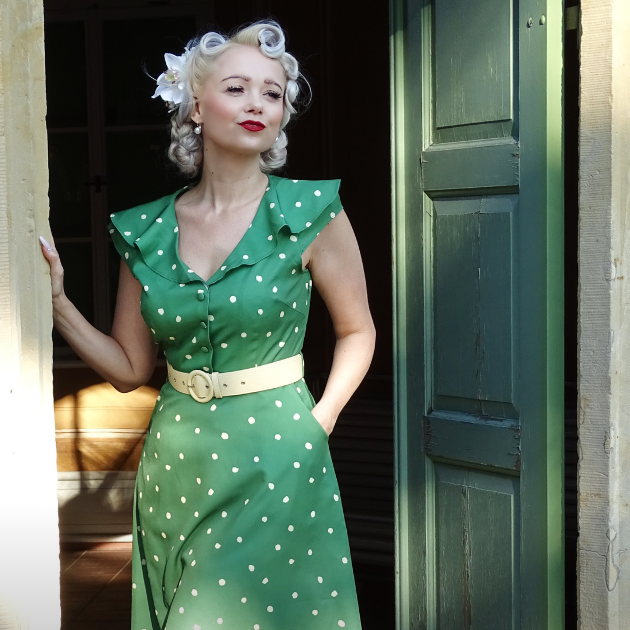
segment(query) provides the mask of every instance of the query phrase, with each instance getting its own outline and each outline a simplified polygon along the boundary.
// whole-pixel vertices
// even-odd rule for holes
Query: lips
[[[247,120],[237,124],[250,131],[255,132],[261,131],[265,129],[265,125],[258,121],[251,120]]]

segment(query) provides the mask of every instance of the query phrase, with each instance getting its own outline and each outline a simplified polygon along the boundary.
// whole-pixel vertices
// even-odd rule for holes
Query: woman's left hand
[[[321,401],[315,405],[311,411],[312,414],[317,420],[328,435],[330,435],[336,423],[337,416]]]

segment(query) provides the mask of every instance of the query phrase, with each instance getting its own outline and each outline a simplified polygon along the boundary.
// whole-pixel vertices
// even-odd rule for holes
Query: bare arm
[[[320,233],[303,254],[303,265],[309,268],[314,283],[330,312],[336,337],[336,342],[331,370],[323,395],[312,412],[329,435],[332,431],[339,414],[359,385],[367,372],[373,356],[375,341],[375,330],[368,303],[364,272],[358,244],[346,213],[341,211]]]
[[[140,309],[141,285],[133,276],[127,265],[121,262],[116,307],[111,336],[105,335],[89,323],[66,296],[63,287],[63,269],[53,240],[52,246],[42,241],[42,252],[50,264],[53,308],[53,324],[81,359],[117,389],[122,392],[129,392],[146,383],[154,371],[157,348],[141,315]]]

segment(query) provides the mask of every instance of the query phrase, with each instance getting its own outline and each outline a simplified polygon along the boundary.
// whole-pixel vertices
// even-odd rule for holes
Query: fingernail
[[[43,236],[40,236],[39,238],[42,243],[47,249],[51,249],[51,247],[50,245]]]

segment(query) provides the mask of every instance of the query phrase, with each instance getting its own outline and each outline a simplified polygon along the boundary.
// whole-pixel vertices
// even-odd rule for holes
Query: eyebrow
[[[220,82],[223,82],[230,79],[241,79],[247,82],[251,81],[251,78],[246,76],[240,75],[234,75],[227,77]],[[270,79],[265,79],[264,82],[266,84],[275,85],[282,91],[283,89],[278,83]]]

